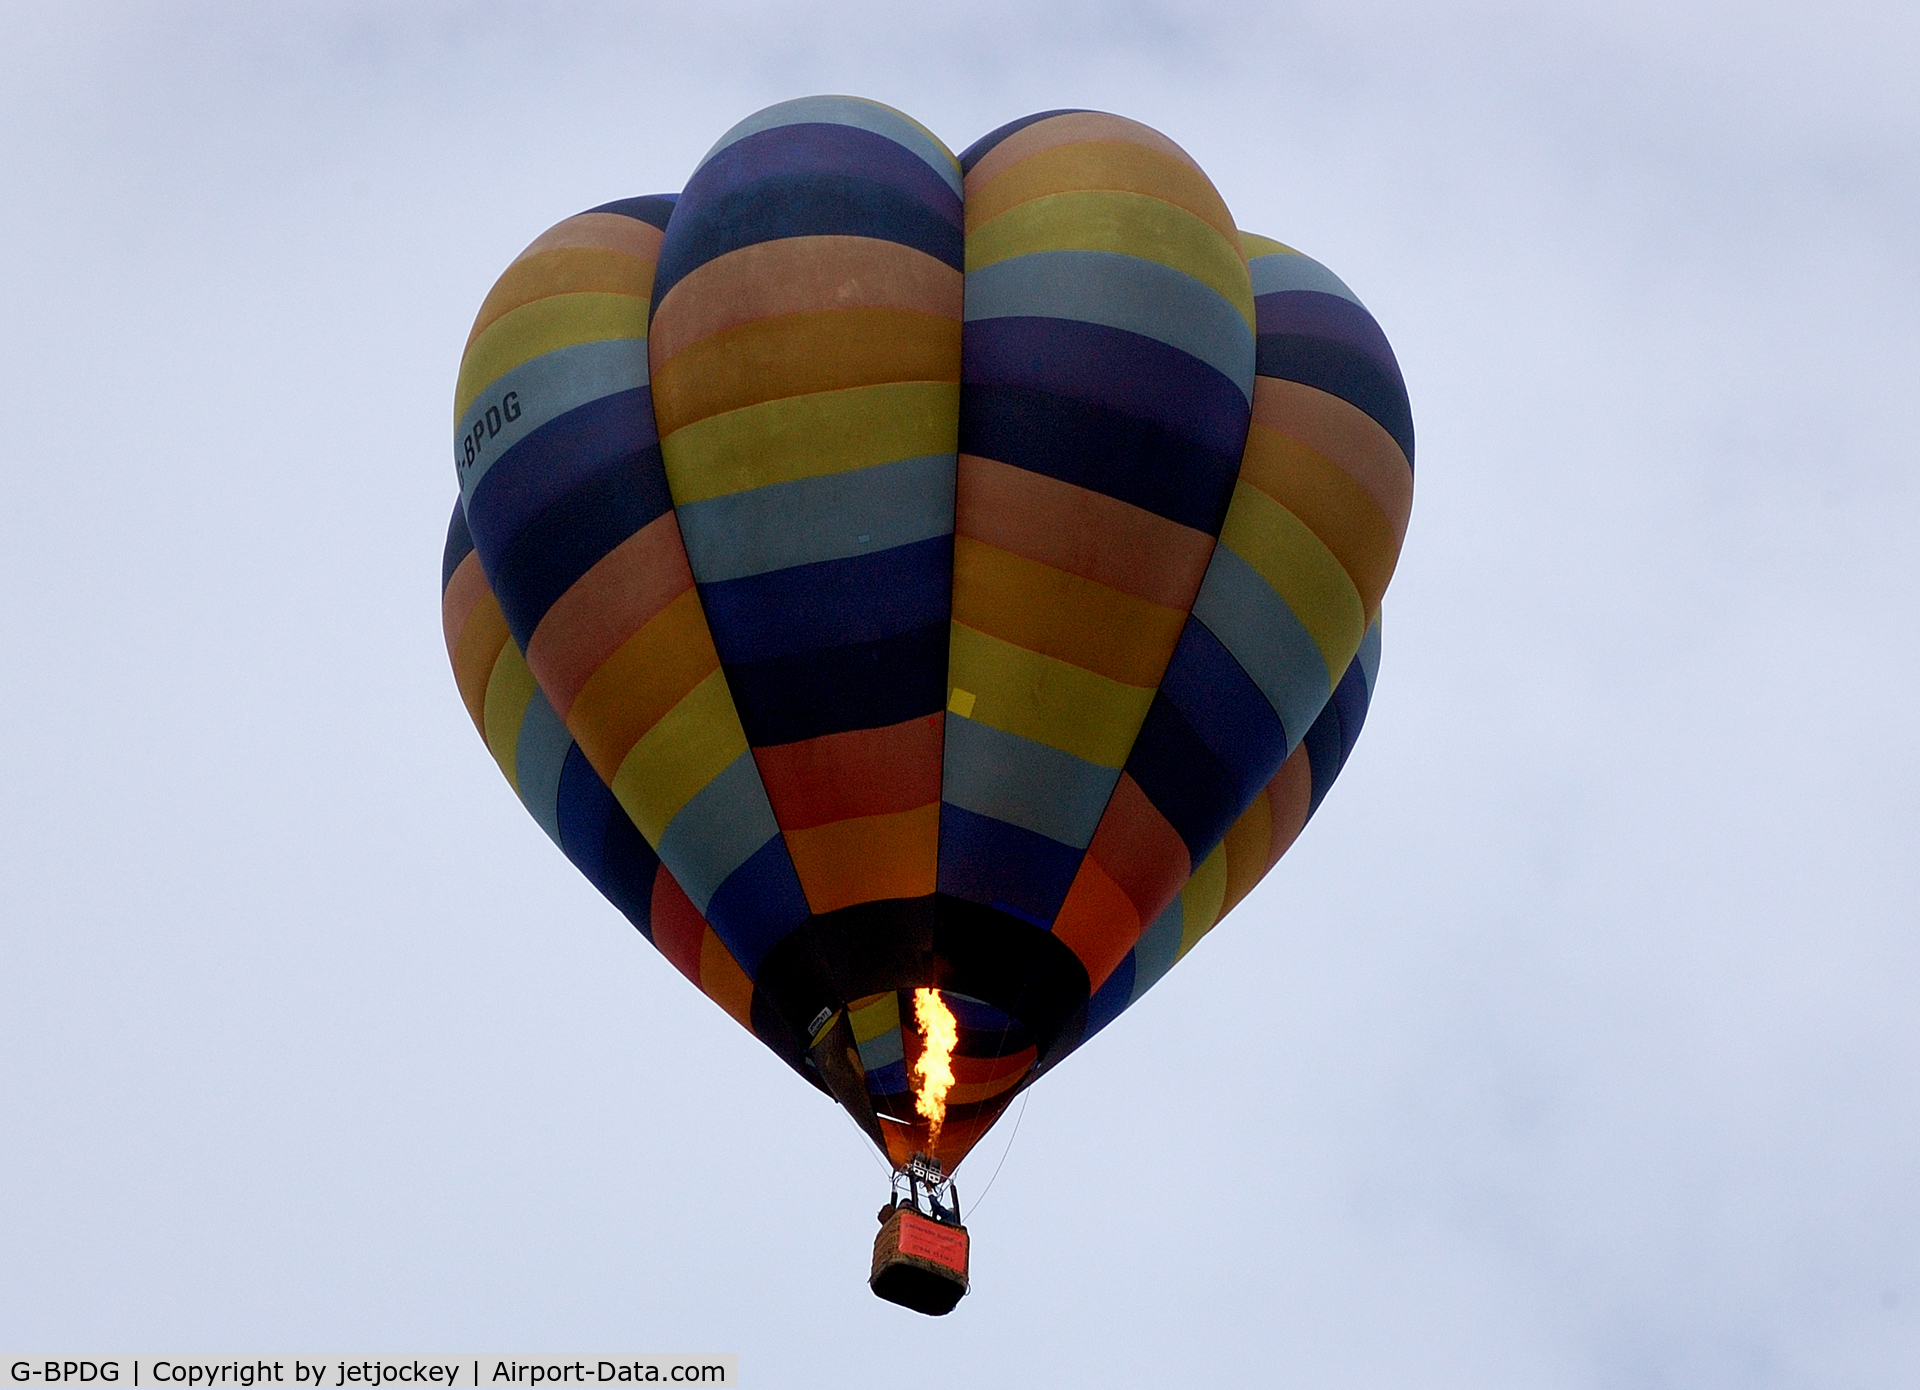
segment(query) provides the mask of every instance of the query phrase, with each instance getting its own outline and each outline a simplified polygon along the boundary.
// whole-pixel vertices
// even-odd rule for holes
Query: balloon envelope
[[[477,316],[455,392],[457,504],[442,569],[447,643],[467,709],[526,806],[574,863],[696,984],[806,1078],[834,1096],[896,1161],[927,1150],[953,1168],[1016,1093],[1136,1000],[1267,872],[1317,807],[1358,737],[1378,667],[1379,609],[1411,508],[1412,432],[1405,391],[1385,337],[1348,288],[1315,260],[1237,228],[1204,172],[1164,135],[1102,112],[1050,112],[998,129],[957,159],[917,122],[878,104],[839,97],[787,102],[740,123],[708,154],[680,196],[624,199],[558,223],[509,266]],[[959,1023],[952,1090],[936,1141],[914,1103],[912,990],[937,987]]]

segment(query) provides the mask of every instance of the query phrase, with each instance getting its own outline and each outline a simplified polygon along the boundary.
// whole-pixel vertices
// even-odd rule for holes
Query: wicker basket
[[[869,1284],[875,1295],[925,1314],[937,1316],[949,1312],[968,1291],[969,1240],[966,1228],[930,1220],[903,1206],[887,1211],[875,1240]]]

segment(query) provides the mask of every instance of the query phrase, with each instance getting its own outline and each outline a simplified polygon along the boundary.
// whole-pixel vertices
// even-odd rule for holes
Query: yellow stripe
[[[1364,635],[1367,621],[1360,593],[1337,558],[1300,519],[1256,487],[1239,482],[1219,539],[1263,576],[1303,624],[1321,652],[1328,669],[1330,687],[1338,683]]]
[[[1211,287],[1237,309],[1251,330],[1256,321],[1250,274],[1237,246],[1192,213],[1156,198],[1129,192],[1090,191],[1062,193],[1025,202],[968,233],[965,245],[965,269],[970,272],[1018,255],[1057,250],[1093,250],[1143,257],[1177,269]]]
[[[610,788],[651,845],[656,846],[674,816],[748,747],[722,672],[716,670],[685,696],[638,741],[622,763]]]
[[[1390,523],[1371,494],[1334,461],[1305,444],[1256,423],[1250,428],[1243,455],[1240,479],[1264,493],[1303,521],[1340,561],[1358,589],[1369,618],[1377,611],[1398,559],[1398,540]]]
[[[971,719],[1046,744],[1104,767],[1121,768],[1153,698],[1153,690],[1122,684],[1076,666],[1019,647],[955,622],[952,626],[949,683],[975,694]]]
[[[582,342],[627,338],[645,339],[649,301],[646,297],[596,292],[558,295],[527,304],[502,316],[476,338],[463,358],[457,382],[454,415],[456,422],[478,394],[503,374],[543,354]]]
[[[662,441],[670,492],[678,506],[795,479],[826,475],[917,456],[957,452],[959,389],[958,382],[910,382],[875,385],[787,398],[730,411],[681,428]]]
[[[517,794],[517,744],[522,722],[536,686],[535,680],[516,643],[509,639],[501,649],[487,684],[484,708],[484,733],[490,751]]]
[[[1241,230],[1239,235],[1242,251],[1246,258],[1250,260],[1256,257],[1278,254],[1301,255],[1296,249],[1278,241],[1261,235]]]
[[[1185,955],[1219,921],[1223,910],[1227,880],[1226,858],[1223,845],[1217,845],[1198,867],[1181,890],[1183,929],[1176,961]]]
[[[861,1043],[873,1040],[900,1026],[899,1000],[897,992],[889,991],[874,998],[874,1002],[862,1007],[850,1007],[849,1020],[855,1040]]]

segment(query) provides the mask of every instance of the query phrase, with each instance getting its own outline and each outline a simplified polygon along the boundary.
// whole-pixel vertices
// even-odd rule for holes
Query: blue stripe
[[[1131,998],[1136,1000],[1167,974],[1176,961],[1184,930],[1184,905],[1182,896],[1176,893],[1173,899],[1136,942],[1132,953],[1135,963],[1134,986]]]
[[[678,197],[678,193],[635,196],[602,204],[587,210],[592,213],[614,213],[647,223],[663,231],[667,226]]]
[[[722,662],[754,663],[816,650],[877,641],[948,619],[951,608],[952,539],[945,534],[874,554],[853,556],[700,586],[701,602]]]
[[[693,573],[700,582],[710,584],[808,564],[871,554],[954,532],[955,454],[911,458],[857,470],[765,486],[678,507],[678,522]]]
[[[1218,536],[1239,470],[1240,452],[1228,459],[1148,422],[1100,406],[1036,390],[976,385],[962,387],[960,413],[960,452],[1003,462],[1119,499],[1196,530]]]
[[[939,712],[946,702],[946,674],[952,624],[944,615],[936,623],[879,641],[812,651],[759,663],[727,665],[726,678],[750,746],[773,746],[850,730],[885,727]]]
[[[942,893],[999,908],[1043,927],[1053,922],[1077,872],[1084,852],[1027,830],[944,803],[941,808],[938,889]]]
[[[649,388],[641,387],[596,399],[552,419],[508,449],[466,497],[468,521],[476,545],[488,569],[522,530],[577,486],[617,464],[649,453],[659,459]],[[655,515],[670,505],[663,468],[655,462],[660,503]]]
[[[1365,633],[1355,658],[1362,668],[1370,699],[1376,686],[1382,647],[1382,617],[1377,613],[1374,620]]]
[[[1257,571],[1226,545],[1217,546],[1192,611],[1235,658],[1257,684],[1286,731],[1288,747],[1298,742],[1330,695],[1325,657],[1288,605]]]
[[[522,719],[515,749],[516,785],[521,801],[550,837],[564,850],[558,804],[562,773],[567,755],[574,746],[572,737],[542,691],[536,686]]]
[[[647,339],[641,337],[600,340],[575,344],[540,355],[503,374],[478,395],[457,424],[454,439],[455,464],[464,499],[471,500],[478,485],[513,446],[553,420],[599,399],[649,386]],[[465,456],[470,434],[474,453],[471,462]],[[650,407],[644,421],[646,430],[653,429]]]
[[[519,533],[503,554],[483,555],[483,561],[492,560],[488,577],[513,634],[524,650],[550,607],[597,562],[666,510],[668,503],[658,445],[622,460],[580,483]]]
[[[699,267],[729,252],[773,240],[812,235],[865,236],[914,248],[958,270],[964,270],[962,228],[911,194],[851,175],[798,173],[764,179],[694,206],[691,194],[683,201],[664,240],[655,282],[654,312],[679,281]]]
[[[656,847],[660,857],[702,913],[719,886],[763,845],[780,832],[751,754],[744,751],[673,816]]]
[[[463,503],[456,498],[443,549],[442,589],[444,593],[461,561],[474,550],[472,537],[467,524]]]
[[[1135,957],[1130,952],[1088,1001],[1087,1018],[1082,1044],[1107,1026],[1127,1008],[1133,997],[1136,966]]]
[[[1152,260],[1109,252],[1066,250],[1019,255],[967,274],[965,285],[966,322],[1008,317],[1056,318],[1098,324],[1152,339],[1210,365],[1251,402],[1254,372],[1254,333],[1238,310],[1213,288],[1177,269]]]
[[[776,836],[744,863],[715,891],[704,913],[713,930],[751,980],[768,952],[809,917],[808,906],[783,840]]]
[[[557,815],[563,851],[588,880],[621,911],[640,932],[651,940],[650,912],[653,892],[660,866],[657,857],[576,745],[567,750],[557,794]]]
[[[1100,767],[1057,749],[950,713],[946,717],[942,786],[942,800],[974,813],[1019,826],[1058,842],[1085,850],[1093,835],[1119,776],[1119,770]]]
[[[1337,275],[1317,261],[1303,254],[1274,253],[1255,257],[1247,262],[1255,296],[1302,290],[1336,295],[1364,308],[1357,296]]]
[[[962,343],[962,388],[1015,387],[1036,390],[1115,411],[1136,425],[1153,425],[1237,466],[1244,451],[1250,417],[1250,395],[1240,383],[1187,353],[1146,336],[1097,323],[1032,316],[986,319],[967,324]]]
[[[904,115],[877,102],[837,95],[821,95],[790,100],[765,108],[735,125],[705,154],[698,167],[703,169],[717,154],[747,137],[782,127],[809,124],[843,125],[867,131],[908,148],[939,176],[957,198],[964,196],[959,164],[944,146]]]

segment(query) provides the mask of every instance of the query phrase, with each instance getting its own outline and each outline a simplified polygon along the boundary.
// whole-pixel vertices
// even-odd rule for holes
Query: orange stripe
[[[1396,546],[1403,543],[1412,501],[1413,475],[1406,458],[1390,435],[1366,413],[1335,396],[1306,385],[1256,376],[1252,423],[1303,443],[1340,467],[1371,495],[1392,528]]]
[[[976,630],[1132,686],[1151,689],[1158,685],[1184,626],[1186,612],[1152,604],[1086,579],[966,537],[955,537],[952,619]]]
[[[457,687],[472,719],[485,738],[484,712],[486,689],[499,655],[512,636],[501,609],[489,589],[475,605],[471,616],[461,631],[452,661]]]
[[[785,832],[785,842],[812,911],[821,914],[859,903],[927,896],[936,890],[940,807],[937,800],[924,806],[894,814],[843,820],[809,829]]]
[[[1304,742],[1290,754],[1264,792],[1271,806],[1272,839],[1268,853],[1268,869],[1275,865],[1303,831],[1308,819],[1311,803],[1312,779],[1309,757]]]
[[[569,710],[567,725],[592,766],[610,785],[627,754],[649,729],[719,665],[696,591],[690,589],[671,602],[649,623],[625,642],[585,683]]]
[[[623,250],[592,246],[574,246],[552,248],[515,261],[494,285],[480,308],[466,346],[495,321],[517,308],[559,294],[594,292],[650,297],[655,270],[654,259],[637,257]]]
[[[905,811],[940,800],[943,715],[936,714],[880,728],[849,731],[783,745],[754,749],[754,756],[778,822],[789,833],[848,819]]]
[[[753,991],[753,983],[709,926],[702,939],[699,960],[699,984],[704,993],[744,1027],[751,1031],[751,1002]]]
[[[443,632],[450,659],[457,650],[459,637],[480,600],[491,593],[476,552],[470,551],[459,563],[443,591]]]
[[[811,311],[752,321],[707,337],[654,368],[652,395],[656,426],[663,440],[685,426],[731,410],[790,397],[884,383],[961,380],[960,322],[904,309],[852,308]]]
[[[1376,613],[1398,560],[1398,537],[1372,497],[1351,475],[1312,447],[1256,424],[1250,429],[1239,477],[1289,510],[1331,551],[1356,586],[1369,621]]]
[[[554,709],[565,719],[584,684],[621,646],[677,597],[691,590],[694,583],[672,511],[647,524],[597,562],[552,605],[532,635],[527,651],[528,662]]]
[[[516,260],[525,259],[553,249],[578,246],[614,249],[651,261],[657,261],[664,234],[661,230],[641,220],[614,213],[583,213],[564,219],[540,235],[520,253]]]
[[[1238,904],[1266,874],[1271,866],[1269,854],[1272,843],[1272,807],[1267,797],[1263,794],[1256,796],[1228,830],[1223,840],[1227,874],[1227,882],[1220,914],[1222,918]]]
[[[1090,854],[1083,859],[1074,882],[1053,925],[1053,934],[1071,949],[1087,970],[1091,989],[1097,990],[1132,948],[1142,932],[1142,920],[1127,895]]]
[[[675,285],[659,305],[650,328],[650,361],[660,366],[695,342],[739,325],[766,318],[818,309],[876,307],[914,310],[958,321],[962,315],[964,278],[959,271],[924,253],[894,242],[854,236],[809,236],[777,239],[733,251],[703,265]]]
[[[1099,112],[1075,112],[1038,122],[1012,134],[983,156],[966,175],[964,186],[967,195],[998,177],[1000,173],[1032,155],[1057,146],[1093,140],[1119,140],[1168,153],[1198,169],[1198,163],[1172,140],[1147,126],[1121,117]]]
[[[1211,537],[1114,498],[1005,463],[964,454],[959,459],[956,505],[956,532],[1161,606],[1187,612],[1199,588],[1215,544]]]
[[[1239,249],[1239,237],[1230,212],[1209,178],[1188,159],[1126,138],[1064,143],[1033,153],[983,185],[969,182],[965,204],[965,226],[969,233],[1006,211],[1037,198],[1070,191],[1112,191],[1142,194],[1179,207],[1210,225],[1229,245]]]

